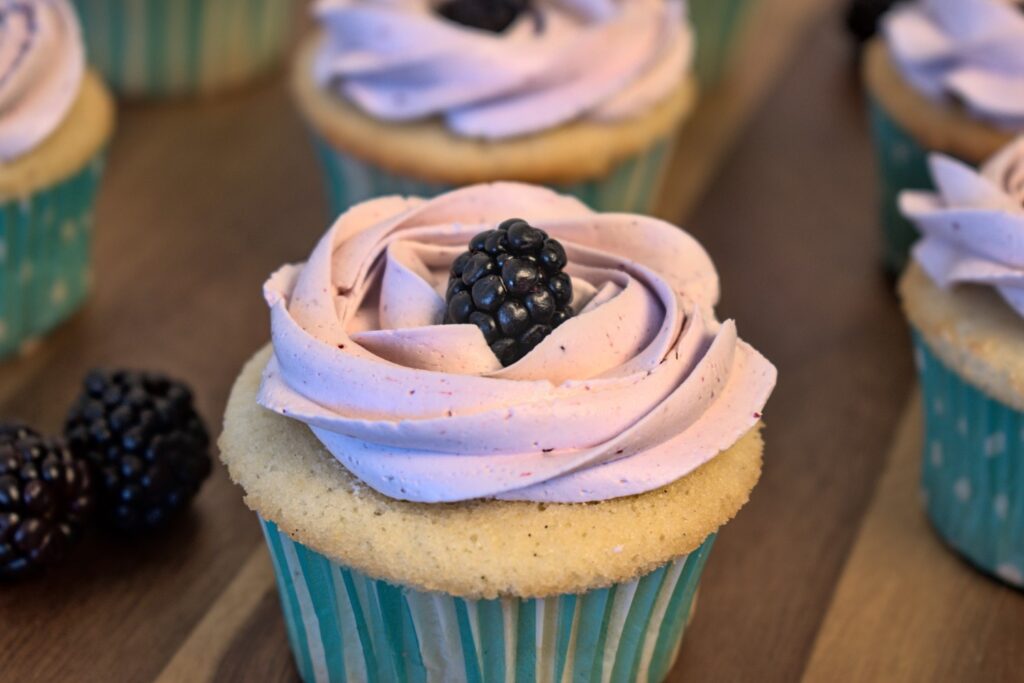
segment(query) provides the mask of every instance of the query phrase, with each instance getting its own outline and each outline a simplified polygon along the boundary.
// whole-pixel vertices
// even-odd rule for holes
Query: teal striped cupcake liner
[[[929,518],[944,540],[977,567],[1011,585],[1024,590],[1024,414],[990,397],[947,368],[928,346],[920,333],[914,332],[914,341],[917,365],[922,384],[925,420],[925,434],[922,469],[922,493]]]
[[[883,230],[885,267],[892,273],[901,272],[907,262],[912,245],[920,237],[916,227],[901,214],[898,204],[899,193],[906,189],[929,190],[934,189],[928,166],[929,150],[925,149],[887,113],[880,103],[872,99],[869,104],[869,113],[873,134],[880,185],[880,217]]]
[[[567,185],[551,185],[552,189],[575,196],[597,211],[639,213],[648,214],[652,212],[665,176],[673,144],[671,139],[664,139],[656,143],[645,152],[619,163],[606,177]],[[314,144],[324,172],[329,203],[332,215],[336,216],[357,203],[379,196],[395,195],[433,197],[455,189],[455,185],[425,181],[392,173],[332,147],[329,142],[314,134]],[[493,180],[514,180],[514,178],[496,178]]]
[[[288,48],[295,9],[291,0],[74,0],[80,16],[90,60],[118,94],[133,97],[160,97],[188,94],[204,94],[241,84],[278,63]]]
[[[633,581],[577,595],[569,594],[540,599],[473,600],[403,588],[373,579],[338,564],[290,539],[272,523],[261,519],[274,567],[288,635],[299,673],[306,683],[366,682],[473,683],[556,681],[608,681],[616,683],[663,680],[674,663],[687,625],[701,573],[714,539],[713,534],[694,552]]]
[[[84,301],[90,288],[91,273],[90,268],[94,202],[103,167],[103,157],[101,153],[76,174],[59,183],[21,198],[0,202],[0,357],[9,356],[50,330],[77,310]]]
[[[751,4],[749,0],[689,0],[689,19],[694,28],[697,40],[695,60],[695,69],[701,84],[711,85],[718,81],[726,71],[739,30]]]

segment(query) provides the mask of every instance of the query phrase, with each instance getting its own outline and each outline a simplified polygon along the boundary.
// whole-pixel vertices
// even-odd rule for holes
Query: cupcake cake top
[[[698,242],[672,225],[644,216],[595,213],[575,199],[529,185],[502,183],[467,187],[430,200],[390,197],[362,203],[341,216],[317,245],[306,264],[285,266],[269,278],[263,291],[271,309],[273,356],[265,370],[258,400],[266,408],[309,425],[316,437],[355,476],[387,497],[418,502],[442,502],[489,498],[546,502],[600,501],[649,491],[674,482],[730,447],[756,425],[777,377],[773,365],[738,337],[734,321],[717,322],[718,275]],[[554,294],[551,309],[529,304],[527,298],[545,290]],[[468,291],[473,311],[461,310],[452,301]],[[502,307],[521,305],[520,317],[502,317]],[[483,254],[493,265],[470,267],[468,261]],[[510,338],[517,351],[506,356],[498,344]]]
[[[84,50],[79,26],[75,12],[67,0],[7,0],[0,4],[0,162],[10,162],[28,153],[51,135],[66,118],[80,90],[85,68]]]
[[[902,74],[912,86],[926,96],[935,100],[951,99],[960,101],[976,116],[1002,128],[1017,130],[1024,128],[1024,5],[1018,0],[918,0],[896,7],[884,18],[883,27],[885,39]]]
[[[442,0],[319,0],[313,12],[326,33],[313,69],[316,81],[324,88],[338,93],[377,119],[401,122],[440,116],[455,135],[497,140],[536,133],[576,120],[615,121],[640,115],[671,95],[686,76],[694,47],[682,0]]]
[[[946,155],[934,154],[930,157],[931,174],[938,192],[906,191],[900,195],[900,211],[919,228],[923,236],[913,249],[913,258],[937,285],[944,289],[963,282],[993,287],[1020,316],[1024,316],[1024,137],[1020,137],[976,170]]]

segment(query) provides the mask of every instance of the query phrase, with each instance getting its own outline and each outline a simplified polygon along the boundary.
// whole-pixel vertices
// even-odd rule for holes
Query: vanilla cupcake
[[[281,62],[290,44],[295,6],[291,0],[75,0],[87,40],[90,62],[96,66],[119,95],[138,98],[209,94],[242,85],[260,76]]]
[[[113,130],[114,114],[111,98],[98,78],[85,70],[82,42],[74,10],[66,0],[25,0],[0,3],[0,172],[0,356],[10,355],[63,320],[80,307],[89,289],[93,204],[102,168],[103,152]]]
[[[976,166],[1010,141],[1016,131],[1024,131],[1024,10],[1015,0],[918,0],[898,5],[882,19],[883,36],[868,44],[863,71],[870,100],[872,121],[881,183],[881,218],[885,233],[885,259],[887,267],[898,272],[906,262],[908,251],[918,234],[900,213],[896,204],[901,189],[931,189],[926,160],[929,152],[941,152]]]
[[[690,236],[668,223],[635,215],[594,213],[577,200],[534,186],[503,183],[470,187],[430,199],[387,197],[357,205],[338,219],[303,265],[285,266],[268,279],[264,292],[271,309],[272,344],[247,364],[231,393],[220,443],[223,461],[261,521],[274,563],[290,642],[303,680],[505,680],[515,672],[541,680],[662,681],[675,660],[714,535],[744,504],[761,471],[761,411],[775,383],[775,367],[737,336],[735,323],[715,320],[718,278],[706,253]]]
[[[1019,138],[977,171],[951,158],[935,154],[931,159],[931,171],[938,193],[906,192],[900,198],[902,212],[920,229],[924,238],[913,248],[913,262],[900,283],[904,307],[912,325],[923,392],[925,431],[923,487],[929,517],[943,538],[978,567],[1019,588],[1024,588],[1024,138]]]
[[[489,2],[466,0],[391,2],[384,0],[321,0],[314,5],[318,31],[304,42],[293,67],[292,82],[295,98],[310,127],[325,171],[332,211],[336,213],[366,198],[394,193],[433,196],[459,185],[498,180],[527,181],[556,187],[604,210],[649,210],[661,185],[676,129],[693,106],[696,92],[689,66],[694,43],[681,0],[552,0]]]

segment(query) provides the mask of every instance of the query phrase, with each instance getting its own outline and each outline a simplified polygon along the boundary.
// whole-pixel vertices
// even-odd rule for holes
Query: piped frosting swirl
[[[735,323],[714,320],[719,283],[711,261],[696,241],[672,225],[644,216],[595,213],[573,198],[529,185],[505,183],[467,187],[432,200],[383,197],[354,207],[338,219],[303,265],[285,266],[268,279],[263,292],[271,309],[274,356],[266,369],[258,401],[267,408],[307,424],[335,458],[368,485],[390,497],[435,503],[483,498],[560,502],[601,500],[645,492],[679,479],[733,444],[756,424],[775,382],[775,367],[737,336]],[[516,214],[563,243],[568,254],[578,315],[564,323],[519,361],[503,369],[475,325],[441,325],[449,265],[474,235]]]
[[[993,287],[1019,315],[1024,316],[1024,137],[1020,137],[993,157],[978,171],[952,158],[939,154],[930,156],[931,174],[938,192],[904,191],[900,198],[900,209],[920,230],[924,236],[914,247],[913,256],[935,283],[944,289],[963,282]]]
[[[10,162],[34,149],[58,128],[69,112],[79,92],[84,74],[85,63],[83,43],[75,11],[66,0],[7,0],[0,4],[0,162]]]
[[[917,0],[894,8],[884,20],[883,29],[887,43],[903,75],[912,86],[926,96],[935,100],[954,98],[961,101],[973,114],[1002,128],[1013,130],[1024,129],[1024,11],[1016,0]]]
[[[685,20],[683,0],[535,0],[531,11],[522,13],[503,33],[493,33],[457,24],[438,15],[430,0],[319,0],[314,12],[326,35],[315,63],[314,77],[322,87],[334,90],[377,119],[400,122],[442,116],[449,130],[460,136],[498,139],[540,132],[578,119],[614,121],[641,115],[671,94],[685,76],[693,51],[693,35]]]

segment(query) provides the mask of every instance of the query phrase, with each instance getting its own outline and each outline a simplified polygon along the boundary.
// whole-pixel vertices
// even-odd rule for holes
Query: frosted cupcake
[[[938,193],[908,192],[901,196],[901,209],[924,235],[913,251],[913,261],[901,282],[902,300],[912,326],[923,390],[926,432],[923,471],[923,485],[929,517],[945,540],[977,566],[1020,588],[1024,588],[1024,138],[1018,139],[977,171],[946,156],[931,157],[931,171]]]
[[[468,0],[389,2],[382,0],[322,0],[314,6],[319,30],[303,44],[294,66],[292,82],[298,105],[310,125],[327,179],[331,208],[336,213],[366,198],[394,193],[433,196],[456,186],[494,180],[527,181],[557,187],[602,210],[649,210],[659,190],[675,131],[695,101],[695,86],[688,75],[693,43],[680,0],[549,0],[494,2]]]
[[[468,187],[430,200],[387,197],[356,206],[338,219],[303,265],[284,266],[264,286],[271,312],[272,342],[245,367],[231,394],[220,444],[224,461],[263,525],[274,563],[291,646],[303,680],[505,680],[512,671],[541,680],[662,681],[676,658],[714,533],[745,503],[761,469],[760,413],[776,381],[773,366],[737,336],[735,323],[714,320],[718,278],[704,250],[675,226],[640,216],[594,213],[575,199],[533,186],[506,183]]]
[[[110,97],[98,78],[85,70],[83,48],[75,12],[67,0],[28,0],[0,3],[0,155],[0,356],[8,355],[55,326],[78,308],[88,292],[93,203],[102,168],[103,151],[113,129],[114,113]]]
[[[883,20],[883,38],[876,38],[867,48],[864,66],[881,181],[882,221],[885,231],[885,263],[893,272],[901,269],[917,233],[896,208],[899,191],[906,189],[931,189],[926,161],[928,152],[942,152],[976,166],[1011,140],[1015,131],[1024,131],[1024,10],[1015,0],[917,0],[896,6]]]
[[[281,62],[290,43],[295,6],[291,0],[75,0],[86,35],[90,60],[119,94],[130,97],[155,97],[212,93],[241,85],[261,75]]]

